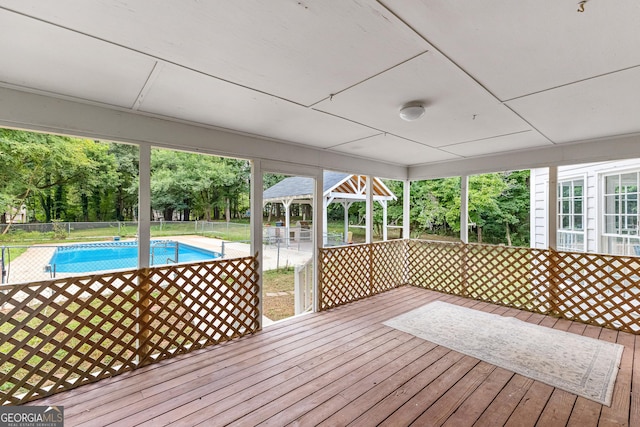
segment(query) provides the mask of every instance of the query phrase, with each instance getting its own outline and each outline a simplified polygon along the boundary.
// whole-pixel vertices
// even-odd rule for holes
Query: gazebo
[[[324,243],[327,243],[327,209],[330,203],[340,203],[344,210],[344,238],[347,240],[349,224],[348,219],[349,209],[354,202],[363,201],[368,202],[366,187],[366,176],[328,171],[323,172],[323,229]],[[263,194],[263,203],[281,203],[285,209],[285,230],[288,237],[290,228],[290,207],[293,203],[313,205],[314,187],[314,178],[294,176],[285,179],[265,190]],[[389,200],[396,200],[396,196],[391,191],[379,178],[373,178],[373,195],[372,200],[379,202],[383,209],[383,240],[387,241],[387,205]]]

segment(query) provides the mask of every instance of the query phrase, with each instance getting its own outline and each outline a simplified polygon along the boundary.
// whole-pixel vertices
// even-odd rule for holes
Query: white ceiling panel
[[[124,107],[131,107],[136,99],[155,63],[152,59],[138,56],[127,50],[24,17],[0,10],[0,57],[2,61],[0,68],[0,82],[79,98]]]
[[[478,171],[512,161],[523,167],[535,151],[537,165],[576,153],[585,159],[611,156],[604,143],[626,150],[614,137],[631,134],[631,145],[640,137],[640,0],[587,0],[584,13],[577,13],[578,3],[549,0],[518,2],[506,0],[467,2],[444,0],[245,0],[241,1],[127,0],[0,0],[0,85],[26,92],[45,92],[54,99],[70,97],[99,109],[112,108],[124,117],[158,115],[167,120],[185,121],[267,138],[293,164],[292,151],[316,156],[311,163],[339,154],[341,158],[377,159],[393,167],[419,165],[419,174],[434,176],[430,171],[449,171],[449,166]],[[412,123],[399,119],[399,107],[412,100],[426,104],[426,115]],[[19,117],[0,111],[7,124],[55,131],[62,117],[44,125]],[[141,136],[118,121],[114,135],[138,141]],[[71,112],[63,130],[75,130],[74,122],[83,120]],[[319,149],[315,151],[276,142],[283,141]],[[172,146],[189,145],[180,135]],[[588,147],[582,153],[576,146]]]
[[[382,71],[427,49],[427,43],[374,0],[347,1],[341,0],[313,1],[264,1],[260,0],[191,2],[168,0],[159,3],[155,0],[122,1],[112,0],[81,2],[70,0],[44,0],[20,1],[2,0],[0,4],[10,9],[51,21],[68,28],[90,35],[230,81],[307,105],[311,104]]]
[[[370,79],[314,106],[314,108],[356,121],[430,146],[437,147],[473,140],[529,130],[530,126],[437,52],[428,52]],[[401,119],[398,113],[401,106],[408,101],[421,100],[426,106],[426,113],[422,118],[413,122],[407,122]]]
[[[508,103],[515,111],[526,116],[535,127],[552,140],[559,143],[634,133],[640,133],[640,67],[631,69],[584,81],[552,90],[513,100]]]
[[[455,159],[459,158],[458,156],[408,140],[389,134],[383,134],[347,143],[331,148],[331,150],[350,154],[394,163],[403,165],[410,164],[422,164]]]
[[[577,12],[578,1],[563,1],[551,0],[523,1],[501,0],[468,2],[444,0],[383,0],[385,4],[422,35],[502,100],[509,99],[640,64],[640,3],[636,0],[589,0],[583,13]]]
[[[140,106],[141,111],[202,123],[229,129],[240,129],[244,132],[282,140],[300,142],[318,147],[326,147],[380,133],[367,127],[332,116],[274,97],[181,68],[170,65],[166,65],[160,70],[145,96]]]
[[[514,151],[552,145],[550,141],[539,133],[532,130],[523,132],[468,142],[442,147],[442,149],[462,157],[468,157],[493,154],[509,151]]]

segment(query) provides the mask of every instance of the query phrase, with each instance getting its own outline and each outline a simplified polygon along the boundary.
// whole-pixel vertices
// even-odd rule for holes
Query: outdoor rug
[[[386,325],[530,378],[609,406],[624,346],[528,323],[512,317],[504,317],[438,301],[430,303],[384,322]]]

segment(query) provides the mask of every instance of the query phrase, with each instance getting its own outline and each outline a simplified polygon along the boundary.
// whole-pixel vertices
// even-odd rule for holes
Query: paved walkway
[[[311,258],[312,252],[312,245],[309,241],[304,243],[294,243],[290,244],[288,249],[284,243],[279,249],[276,245],[265,245],[263,252],[263,270],[271,270],[288,266],[300,265],[305,263]],[[224,254],[225,258],[229,258],[245,256],[250,256],[250,247],[249,243],[230,242],[217,239],[193,235],[177,236],[165,237],[162,239],[173,240],[184,243],[218,252],[223,252],[222,247],[224,241]]]

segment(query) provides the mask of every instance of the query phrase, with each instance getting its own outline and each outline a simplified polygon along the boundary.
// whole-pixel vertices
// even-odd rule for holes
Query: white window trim
[[[557,184],[560,186],[562,182],[579,180],[583,180],[583,192],[582,199],[583,197],[582,217],[583,227],[582,231],[583,239],[583,250],[580,252],[588,252],[588,195],[588,173],[572,174],[564,176],[562,175],[562,171],[559,171]],[[558,219],[558,227],[556,231],[557,235],[561,233],[559,217]],[[558,203],[560,199],[560,193],[558,190],[556,203]],[[575,233],[574,229],[570,231]],[[548,200],[548,196],[544,198]],[[558,211],[558,217],[560,214],[558,209]],[[547,181],[547,188],[548,186],[548,179]]]
[[[597,175],[598,185],[597,209],[596,234],[596,245],[598,253],[604,253],[604,239],[609,236],[623,236],[615,233],[615,235],[603,232],[606,228],[604,216],[606,208],[605,198],[606,188],[606,176],[622,175],[630,173],[635,173],[640,174],[640,167],[628,167],[624,168],[612,168],[608,170],[599,171]],[[640,188],[640,175],[638,184]],[[640,231],[638,236],[640,239]]]

